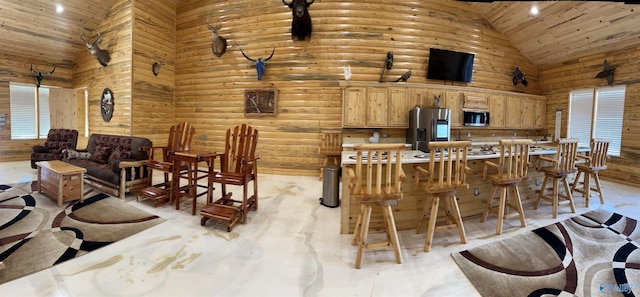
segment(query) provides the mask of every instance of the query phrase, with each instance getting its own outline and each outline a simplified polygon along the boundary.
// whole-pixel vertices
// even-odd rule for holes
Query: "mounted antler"
[[[227,40],[224,38],[218,35],[217,31],[221,28],[221,24],[215,27],[210,24],[210,20],[208,17],[207,22],[207,26],[210,31],[211,29],[212,35],[212,51],[215,56],[220,57],[226,52],[227,44]]]
[[[40,72],[33,70],[33,65],[31,64],[30,70],[34,75],[36,86],[38,88],[40,87],[42,79],[47,75],[51,75],[55,71],[56,67],[54,66],[52,70],[49,72]]]
[[[292,11],[293,16],[291,30],[292,34],[292,38],[295,37],[299,40],[305,40],[305,38],[311,36],[312,29],[312,25],[311,18],[308,12],[308,7],[313,4],[315,0],[308,2],[305,0],[293,0],[287,4],[286,0],[282,0],[283,4],[288,6]]]
[[[255,64],[255,65],[257,72],[258,80],[261,80],[265,70],[265,63],[273,57],[275,51],[275,47],[273,50],[271,54],[268,58],[264,59],[263,58],[253,59],[249,57],[243,52],[241,48],[240,47],[241,52],[245,58],[257,64]]]
[[[108,51],[100,49],[99,44],[103,41],[100,38],[100,32],[98,32],[98,35],[95,41],[91,42],[86,37],[83,29],[80,37],[85,43],[92,56],[94,56],[102,66],[107,66],[110,60],[110,55]]]

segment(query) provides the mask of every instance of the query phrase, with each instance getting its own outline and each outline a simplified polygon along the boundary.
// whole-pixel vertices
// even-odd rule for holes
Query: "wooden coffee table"
[[[81,203],[83,201],[84,187],[83,189],[84,180],[83,176],[87,169],[57,160],[45,161],[37,162],[38,176],[37,186],[39,194],[43,192],[56,200],[59,207],[62,207],[62,203],[67,201],[80,199]]]

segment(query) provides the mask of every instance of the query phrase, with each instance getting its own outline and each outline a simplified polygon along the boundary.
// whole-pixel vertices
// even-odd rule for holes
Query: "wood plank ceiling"
[[[539,66],[567,61],[586,55],[603,53],[640,45],[640,5],[611,2],[577,1],[497,1],[490,3],[468,3],[482,13],[495,28],[507,36],[517,48]],[[52,64],[72,64],[79,50],[86,48],[79,36],[83,27],[89,36],[108,12],[116,0],[61,0],[56,2],[48,0],[0,0],[0,54],[9,54],[48,61]],[[540,12],[536,17],[529,13],[532,4],[537,5]],[[56,3],[61,3],[64,7],[64,12],[56,13]]]
[[[583,1],[497,1],[490,3],[472,3],[493,26],[502,33],[526,56],[535,64],[542,65],[564,62],[587,55],[598,54],[615,51],[634,46],[640,45],[640,5],[634,4],[625,4],[621,2]],[[538,7],[539,14],[533,16],[530,11],[533,5]]]
[[[98,27],[101,21],[106,15],[116,0],[61,0],[57,1],[45,0],[0,0],[0,53],[47,61],[53,65],[65,64],[71,65],[80,50],[87,48],[80,38],[82,29],[86,30],[87,37],[92,36],[93,30]],[[61,12],[56,11],[58,2],[65,9]]]

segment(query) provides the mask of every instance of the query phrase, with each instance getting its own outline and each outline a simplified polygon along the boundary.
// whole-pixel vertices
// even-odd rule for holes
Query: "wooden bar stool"
[[[404,144],[356,144],[354,148],[356,152],[356,162],[355,169],[347,168],[348,184],[352,198],[361,203],[361,211],[358,217],[351,245],[358,245],[355,267],[359,269],[362,263],[363,250],[368,249],[376,249],[392,247],[395,255],[396,263],[402,264],[402,257],[394,219],[391,204],[403,199],[403,194],[400,187],[406,177],[402,167],[401,151],[405,148]],[[386,229],[387,241],[378,243],[368,243],[367,239],[371,214],[373,206],[381,207]]]
[[[468,189],[469,185],[466,182],[466,174],[471,170],[467,165],[467,151],[471,146],[471,141],[451,141],[447,142],[428,142],[430,158],[428,170],[418,165],[414,166],[416,171],[414,176],[416,185],[423,188],[425,192],[429,195],[426,200],[424,208],[416,229],[416,233],[420,233],[423,227],[427,225],[427,233],[424,251],[426,252],[430,251],[432,241],[434,232],[453,228],[457,228],[462,244],[466,243],[466,236],[457,201],[456,192],[460,189]],[[441,222],[437,222],[440,199],[443,199],[445,211],[444,216],[444,226]],[[421,176],[426,178],[421,181]]]
[[[589,155],[584,155],[578,154],[575,156],[586,161],[575,165],[578,171],[575,179],[571,186],[571,193],[577,192],[582,193],[585,197],[585,206],[589,207],[589,199],[591,194],[591,190],[599,194],[601,204],[604,204],[604,198],[601,189],[598,171],[607,169],[606,161],[608,148],[610,141],[603,139],[592,139],[590,143],[590,148]],[[597,188],[593,188],[590,183],[590,178],[593,177],[593,182],[594,180]],[[579,183],[579,178],[584,173],[583,181]],[[582,188],[576,188],[578,184],[582,185]]]
[[[329,160],[331,159],[332,164],[339,166],[341,162],[342,144],[342,135],[341,131],[331,130],[325,130],[321,131],[322,141],[318,148],[318,152],[320,155],[324,155],[324,160],[323,164],[320,169],[320,180],[322,180],[323,174],[323,168],[329,164]]]
[[[483,179],[489,178],[493,186],[488,199],[481,218],[481,222],[485,222],[490,211],[498,216],[497,223],[496,234],[501,235],[503,220],[505,218],[509,208],[515,209],[520,219],[521,226],[526,228],[526,224],[518,186],[520,181],[528,180],[527,172],[531,164],[528,160],[529,156],[529,147],[533,140],[527,139],[519,139],[517,140],[500,140],[500,157],[497,164],[490,161],[484,161],[483,174]],[[500,189],[500,198],[497,206],[491,206],[496,190]],[[487,175],[488,167],[496,168],[498,173]],[[513,194],[509,196],[509,191]]]
[[[562,197],[568,201],[561,201],[570,205],[572,213],[575,213],[575,208],[569,185],[567,181],[567,176],[577,172],[575,165],[576,154],[578,142],[578,138],[566,138],[558,140],[557,151],[553,158],[539,156],[537,170],[545,174],[545,178],[542,184],[534,209],[538,209],[541,200],[551,201],[553,209],[553,219],[557,217],[558,204],[560,204],[559,198]],[[550,196],[545,194],[546,186],[550,180],[553,184],[552,191]],[[558,190],[558,186],[561,181],[566,193],[561,195]],[[551,162],[552,166],[541,167],[542,161]]]

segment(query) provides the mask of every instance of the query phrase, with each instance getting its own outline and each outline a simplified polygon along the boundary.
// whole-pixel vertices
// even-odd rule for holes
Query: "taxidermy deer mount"
[[[108,51],[99,48],[99,44],[103,41],[100,38],[100,31],[95,41],[89,41],[86,37],[83,29],[81,34],[81,38],[85,43],[92,56],[97,59],[99,63],[103,66],[107,66],[110,60],[110,55]]]
[[[44,77],[44,76],[51,75],[55,70],[56,69],[54,65],[53,69],[49,72],[40,72],[33,70],[33,65],[31,65],[30,70],[34,75],[35,83],[36,83],[36,87],[39,88],[41,84],[41,82]]]
[[[251,61],[255,63],[255,67],[257,72],[258,80],[261,80],[265,71],[265,67],[266,67],[265,63],[273,57],[275,51],[275,47],[273,50],[271,54],[268,58],[264,59],[263,58],[253,59],[249,57],[243,52],[241,48],[240,47],[241,52],[246,59]]]
[[[221,24],[215,27],[210,24],[210,20],[208,17],[207,22],[207,26],[209,30],[211,30],[212,34],[211,39],[212,37],[212,50],[213,54],[217,57],[221,57],[226,51],[227,45],[227,40],[224,38],[218,35],[218,31],[220,30],[221,26]]]

